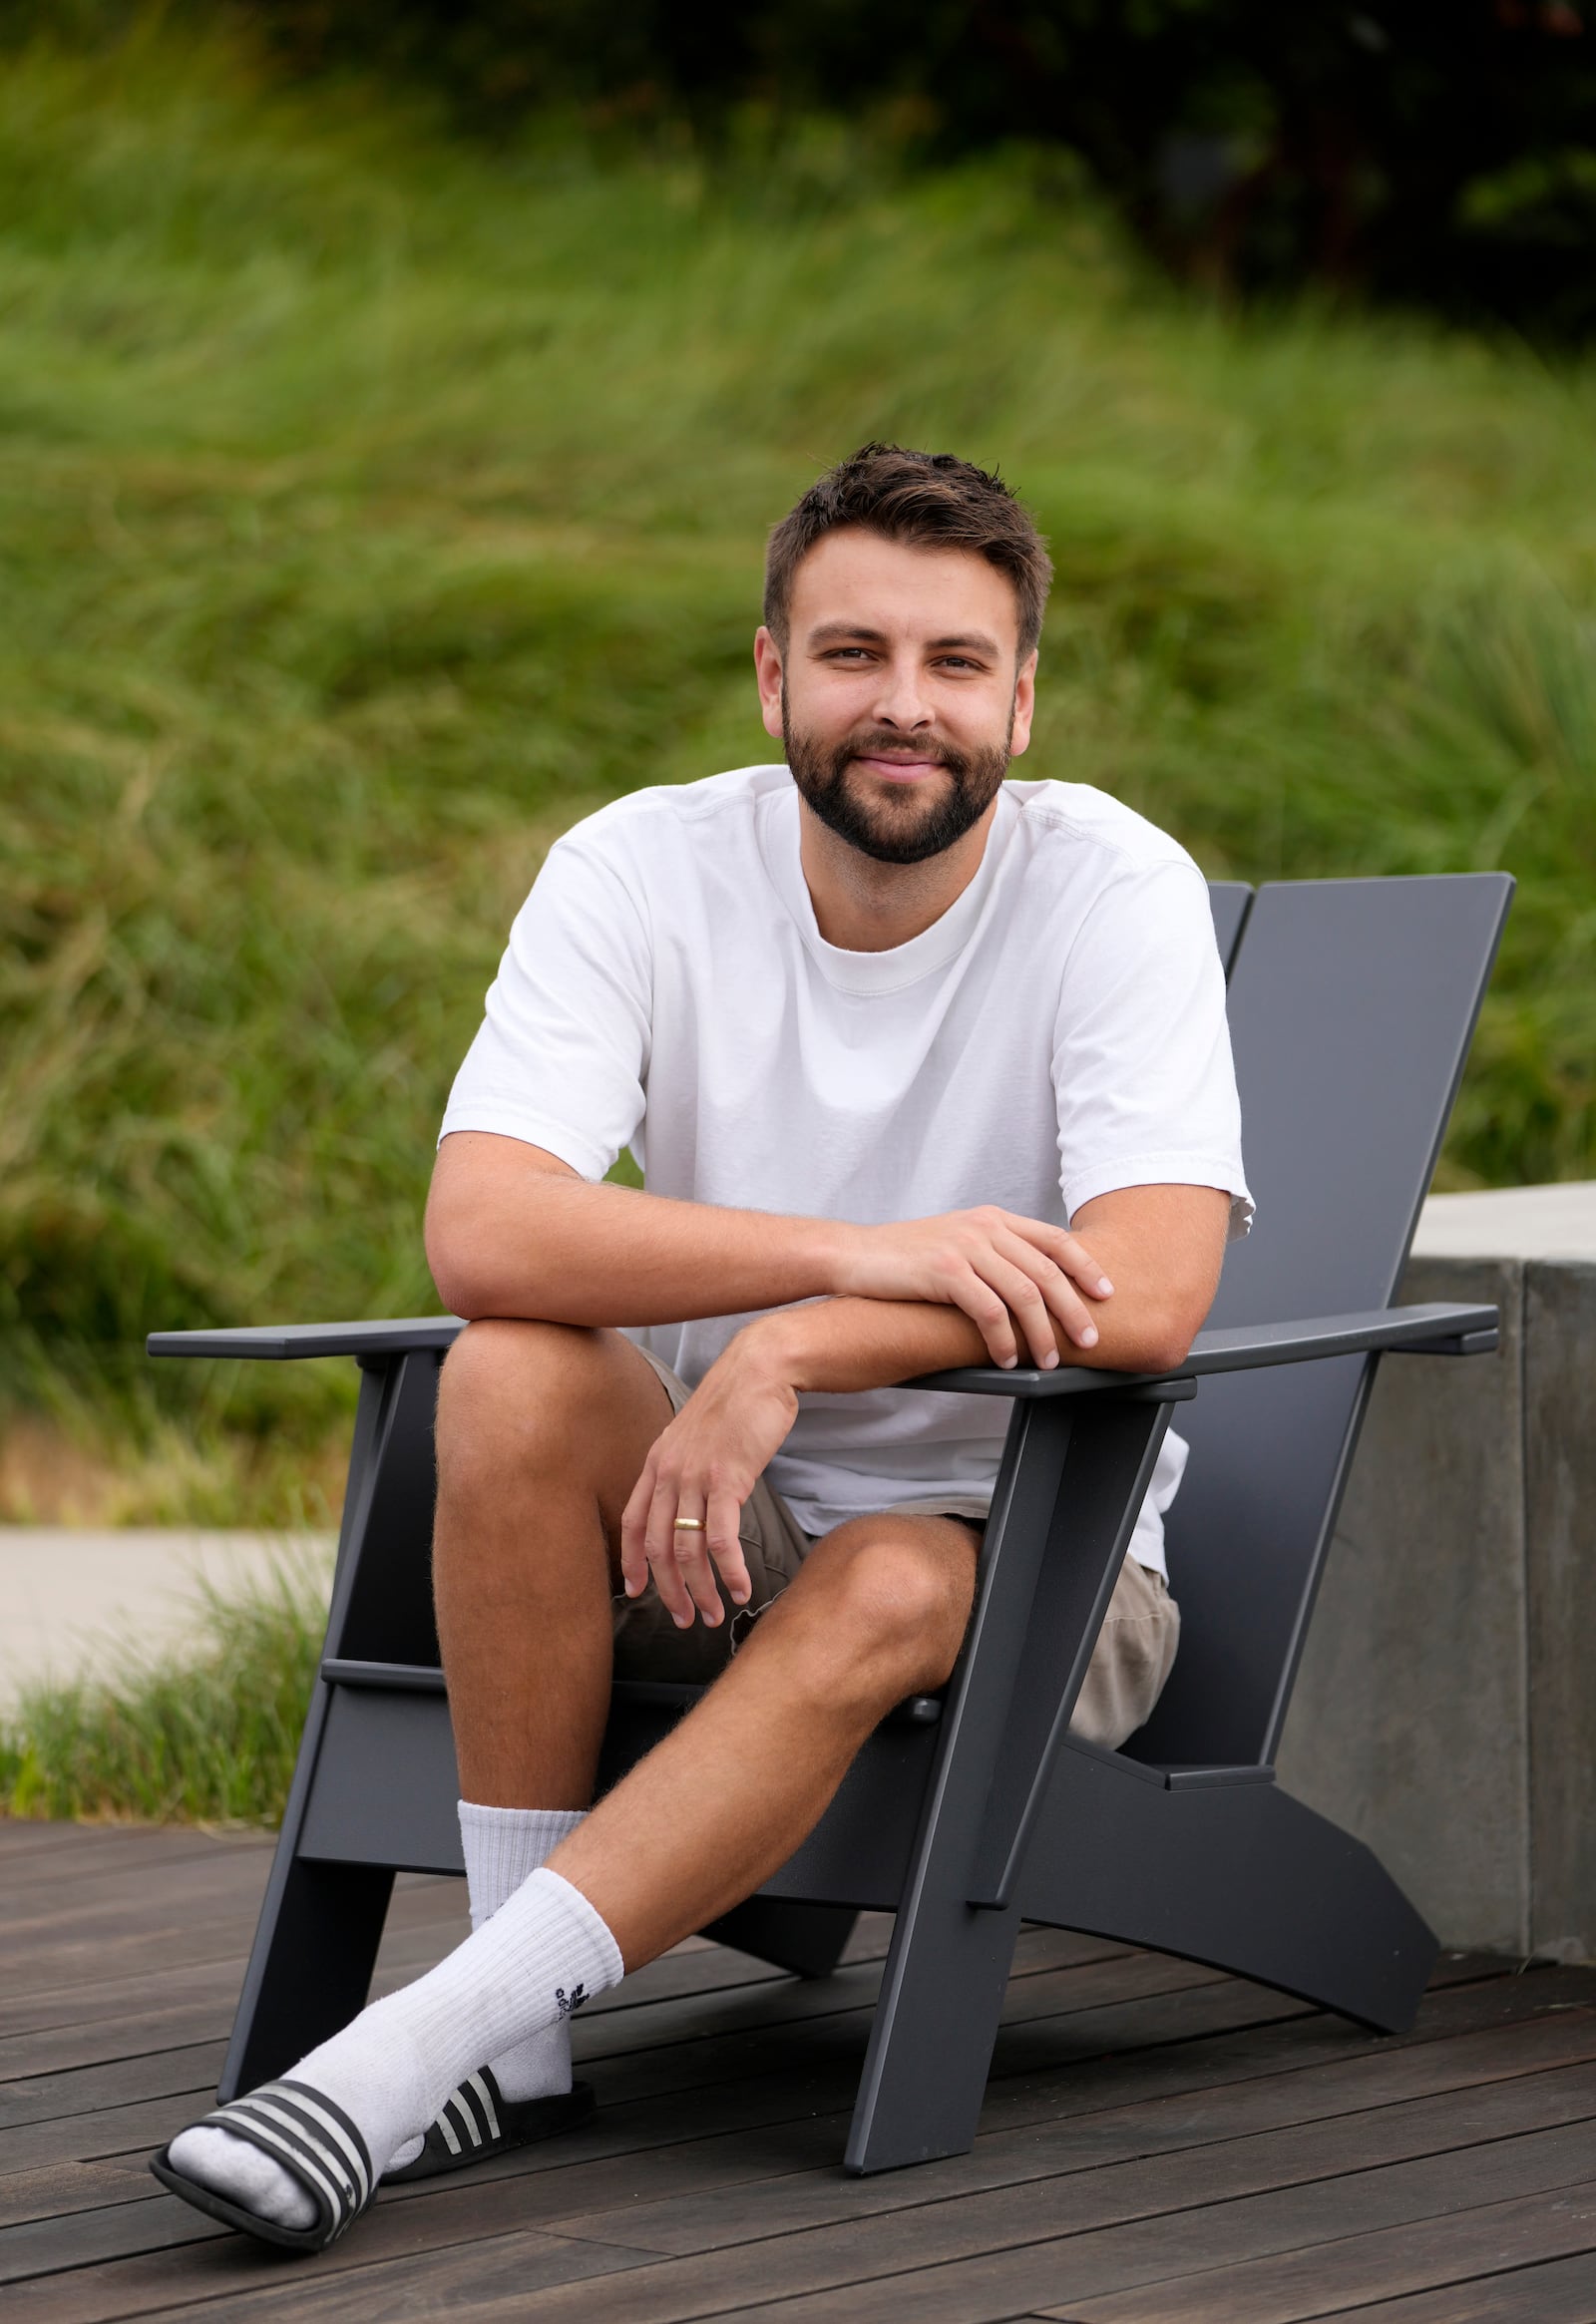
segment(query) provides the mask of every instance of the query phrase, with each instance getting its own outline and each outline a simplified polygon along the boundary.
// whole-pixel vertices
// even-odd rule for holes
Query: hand
[[[645,1589],[651,1571],[661,1600],[678,1627],[690,1627],[697,1614],[713,1629],[724,1619],[716,1569],[735,1608],[746,1605],[752,1590],[738,1534],[741,1508],[797,1417],[798,1396],[773,1356],[770,1340],[755,1325],[738,1334],[654,1443],[622,1516],[621,1571],[626,1596],[636,1598]],[[677,1516],[704,1518],[705,1530],[676,1530]]]
[[[1055,1323],[1073,1345],[1089,1350],[1099,1337],[1085,1301],[1110,1298],[1113,1287],[1086,1247],[1065,1229],[987,1205],[978,1209],[919,1220],[847,1229],[836,1290],[844,1295],[945,1304],[958,1307],[976,1323],[996,1363],[1006,1368],[1017,1364],[1022,1343],[1035,1364],[1049,1369],[1058,1363]]]

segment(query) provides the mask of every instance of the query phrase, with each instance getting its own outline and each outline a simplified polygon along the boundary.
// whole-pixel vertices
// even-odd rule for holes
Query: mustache
[[[970,760],[947,744],[934,739],[919,743],[906,743],[902,736],[879,730],[866,730],[849,738],[834,754],[833,764],[839,771],[850,762],[863,757],[910,760],[929,760],[958,775],[968,771]]]

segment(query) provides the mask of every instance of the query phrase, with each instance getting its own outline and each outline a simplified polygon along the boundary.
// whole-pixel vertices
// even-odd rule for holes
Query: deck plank
[[[349,2238],[309,2268],[273,2256],[179,2205],[148,2176],[147,2153],[209,2103],[270,1854],[258,1835],[0,1823],[0,2294],[7,2324],[110,2324],[133,2318],[230,2324],[279,2313],[290,2283],[295,2322],[452,2317],[673,2324],[764,2313],[781,2324],[1069,2319],[1088,2324],[1285,2324],[1329,2309],[1353,2324],[1596,2324],[1596,1972],[1447,1956],[1410,2034],[1385,2040],[1235,1978],[1101,1940],[1038,1929],[1022,1932],[975,2151],[921,2169],[850,2181],[838,2165],[892,1923],[864,1915],[839,1973],[810,1983],[695,1939],[605,1997],[574,2030],[600,2112],[581,2132],[453,2179],[390,2190]],[[398,1882],[376,1981],[383,1990],[416,1974],[464,1933],[462,1883],[410,1875]]]
[[[1526,2259],[1579,2248],[1590,2226],[1580,2165],[1596,2154],[1596,2130],[1582,2125],[1577,2134],[1553,2131],[1456,2153],[1199,2207],[1181,2202],[1178,2184],[1167,2186],[1163,2209],[1113,2226],[1018,2244],[999,2242],[958,2202],[922,2204],[914,2214],[768,2238],[706,2255],[657,2259],[633,2248],[622,2285],[610,2280],[626,2256],[605,2245],[603,2280],[576,2274],[544,2291],[535,2314],[565,2324],[677,2324],[717,2315],[788,2317],[805,2324],[899,2324],[906,2315],[940,2324],[992,2324],[1047,2302],[1052,2314],[1096,2324],[1188,2324],[1186,2310],[1162,2306],[1225,2274],[1250,2302],[1244,2310],[1211,2305],[1195,2311],[1209,2324],[1263,2324],[1276,2279],[1260,2271],[1254,2292],[1240,2262],[1269,2260],[1291,2299],[1310,2298],[1320,2247],[1340,2266],[1348,2241],[1371,2245],[1354,2280],[1367,2283],[1380,2266],[1412,2275],[1449,2242],[1458,2215],[1489,2209],[1499,2241],[1475,2234],[1475,2247],[1498,2250],[1504,2237]],[[398,2204],[366,2220],[363,2248],[341,2269],[308,2270],[293,2294],[296,2324],[327,2324],[343,2317],[412,2314],[414,2245]],[[452,2316],[505,2321],[528,2312],[504,2286],[505,2259],[523,2249],[535,2256],[550,2240],[544,2232],[519,2228],[491,2238],[492,2254],[464,2235],[433,2255],[450,2260],[446,2280]],[[207,2249],[216,2292],[186,2311],[205,2324],[240,2324],[261,2312],[261,2296]],[[1406,2240],[1345,2237],[1349,2204],[1378,2231],[1405,2230]],[[1313,2311],[1299,2304],[1282,2311],[1277,2324]]]
[[[1179,2284],[1165,2284],[1107,2301],[1070,2301],[1068,2324],[1292,2324],[1322,2315],[1325,2298],[1357,2298],[1366,2306],[1417,2287],[1451,2290],[1477,2268],[1497,2268],[1553,2255],[1596,2252],[1596,2178],[1587,2178],[1534,2195],[1507,2199],[1319,2243],[1311,2250],[1208,2271]],[[1593,2286],[1587,2281],[1587,2314]]]
[[[1588,2252],[1515,2267],[1460,2283],[1352,2308],[1339,2308],[1320,2317],[1317,2324],[1591,2324],[1596,2315],[1596,2270]]]
[[[1513,2142],[1524,2150],[1512,2158],[1487,2147],[1106,2228],[1004,2248],[960,2252],[893,2272],[885,2249],[869,2255],[870,2274],[849,2281],[838,2248],[809,2255],[817,2270],[830,2257],[839,2279],[808,2296],[761,2285],[750,2266],[738,2315],[794,2324],[994,2324],[1036,2312],[1078,2324],[1288,2324],[1320,2313],[1328,2296],[1374,2298],[1439,2277],[1436,2252],[1456,2254],[1454,2273],[1592,2248],[1596,2235],[1590,2183],[1577,2175],[1577,2157],[1596,2151],[1596,2139],[1584,2129]],[[723,2312],[732,2304],[710,2280],[711,2261],[678,2261],[671,2284],[657,2262],[628,2278],[627,2324],[653,2324]],[[540,2307],[539,2317],[575,2324],[604,2313],[575,2286]],[[1339,2293],[1325,2274],[1348,2243],[1365,2246]],[[1362,2236],[1345,2236],[1349,2219],[1368,2223]],[[472,2307],[473,2321],[495,2311]],[[782,2285],[794,2277],[789,2255]]]

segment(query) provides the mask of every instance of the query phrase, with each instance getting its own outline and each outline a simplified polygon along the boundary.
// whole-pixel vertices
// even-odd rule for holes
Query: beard
[[[792,727],[783,693],[786,760],[799,793],[823,824],[850,846],[878,862],[906,866],[926,861],[950,848],[968,833],[992,805],[1010,763],[1011,719],[1003,742],[964,754],[945,743],[917,744],[912,755],[934,759],[951,779],[943,785],[933,777],[922,783],[867,798],[861,782],[850,783],[850,771],[859,756],[906,756],[899,734],[863,728],[830,749]]]

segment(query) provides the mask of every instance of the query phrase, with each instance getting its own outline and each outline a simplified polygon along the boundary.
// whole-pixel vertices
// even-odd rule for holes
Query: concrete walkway
[[[202,1623],[205,1588],[235,1598],[286,1561],[331,1573],[332,1537],[225,1531],[0,1527],[0,1718],[12,1709],[23,1686],[36,1680],[108,1672],[129,1654],[143,1656],[191,1641]]]

